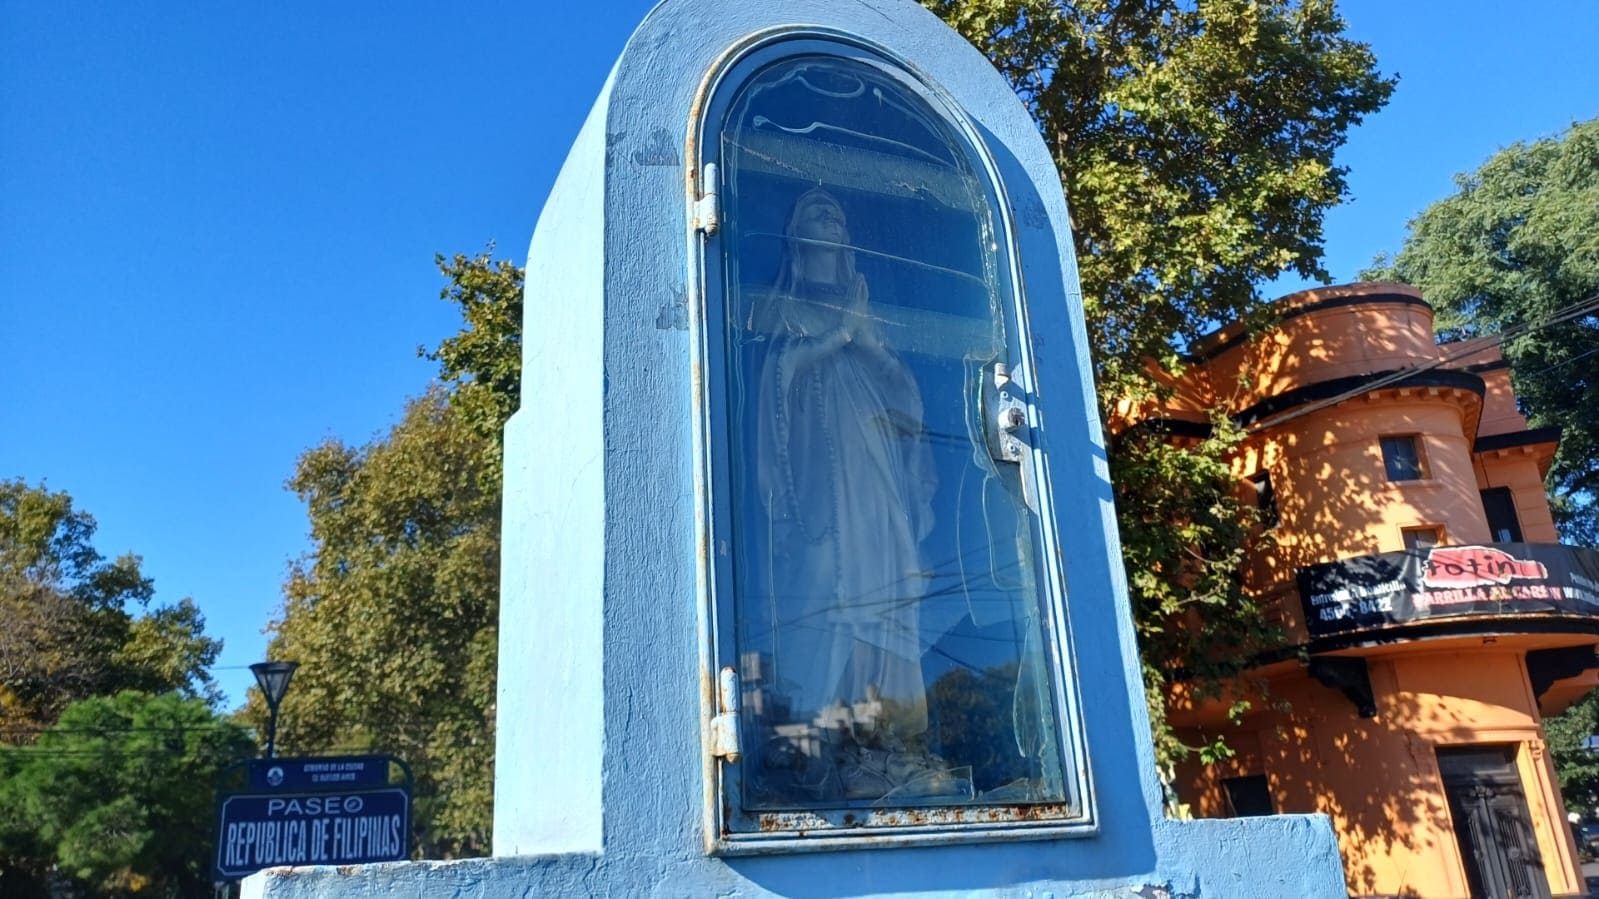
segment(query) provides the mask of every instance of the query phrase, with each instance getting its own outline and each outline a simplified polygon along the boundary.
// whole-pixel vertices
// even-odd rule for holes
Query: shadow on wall
[[[1201,817],[1231,817],[1224,779],[1266,773],[1277,813],[1320,812],[1331,816],[1338,833],[1350,892],[1358,895],[1392,891],[1395,884],[1415,883],[1423,863],[1428,881],[1437,875],[1437,855],[1457,851],[1438,842],[1452,839],[1451,819],[1435,757],[1436,747],[1478,739],[1478,731],[1466,725],[1440,726],[1431,697],[1425,702],[1406,694],[1387,694],[1379,687],[1378,716],[1360,719],[1350,701],[1338,691],[1307,679],[1276,695],[1293,709],[1256,714],[1237,728],[1227,727],[1224,733],[1238,755],[1208,767],[1192,759],[1181,766],[1181,782],[1202,787],[1193,798],[1194,812]],[[1374,681],[1394,676],[1380,663],[1371,672]],[[1216,732],[1193,729],[1186,735],[1198,740],[1216,736]],[[1397,895],[1417,895],[1413,886]]]
[[[1423,663],[1400,657],[1367,660],[1377,715],[1363,718],[1346,693],[1316,681],[1296,658],[1257,668],[1252,687],[1271,687],[1250,697],[1254,710],[1239,725],[1200,726],[1224,719],[1224,705],[1177,711],[1171,717],[1185,743],[1200,746],[1221,735],[1238,754],[1208,766],[1193,758],[1180,765],[1178,781],[1199,817],[1232,817],[1226,780],[1264,775],[1277,813],[1322,812],[1334,819],[1351,894],[1409,895],[1435,891],[1453,876],[1440,861],[1459,855],[1437,759],[1438,747],[1495,741],[1510,746],[1536,735],[1537,713],[1530,708],[1519,654],[1481,646]],[[1276,599],[1272,612],[1293,646],[1308,642],[1305,617],[1295,579],[1299,567],[1404,548],[1406,528],[1435,526],[1445,543],[1475,542],[1487,539],[1469,447],[1481,400],[1463,391],[1402,391],[1396,388],[1351,399],[1262,429],[1247,438],[1233,464],[1240,486],[1264,471],[1271,475],[1277,525],[1256,536],[1245,580],[1250,591]],[[1303,319],[1293,346],[1269,334],[1229,358],[1226,372],[1210,371],[1209,400],[1237,415],[1278,394],[1323,379],[1390,370],[1434,358],[1429,315],[1409,312],[1390,316],[1364,315],[1329,328],[1327,339],[1343,341],[1331,356],[1316,338],[1307,342]],[[1417,435],[1429,469],[1422,480],[1390,481],[1378,437],[1392,434]]]

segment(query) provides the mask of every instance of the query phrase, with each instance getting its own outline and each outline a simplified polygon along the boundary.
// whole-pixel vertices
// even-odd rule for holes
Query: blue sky
[[[423,4],[101,4],[0,0],[0,474],[66,491],[101,524],[96,543],[105,554],[140,553],[163,602],[193,595],[226,645],[218,675],[232,702],[242,701],[249,663],[261,659],[288,563],[307,548],[304,510],[282,486],[301,451],[330,437],[361,444],[394,422],[405,399],[423,390],[434,369],[414,354],[459,327],[432,264],[433,253],[475,252],[494,240],[500,255],[521,261],[544,197],[607,71],[650,2]],[[1397,3],[1362,0],[1341,5],[1353,36],[1372,43],[1384,70],[1403,77],[1391,105],[1356,130],[1339,162],[1350,167],[1354,200],[1327,217],[1327,268],[1347,281],[1379,251],[1398,249],[1406,220],[1497,149],[1599,115],[1599,13],[1589,0],[1537,0],[1513,8],[1484,2]]]

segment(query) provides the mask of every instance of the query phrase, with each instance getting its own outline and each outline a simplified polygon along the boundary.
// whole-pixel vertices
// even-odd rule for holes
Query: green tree
[[[1323,215],[1347,195],[1346,170],[1333,161],[1350,128],[1386,103],[1395,82],[1379,74],[1370,47],[1347,38],[1332,0],[1084,0],[922,0],[987,55],[1033,114],[1053,154],[1069,202],[1103,418],[1113,421],[1117,403],[1161,396],[1150,366],[1181,373],[1181,351],[1220,322],[1268,323],[1270,310],[1256,286],[1284,272],[1327,280],[1321,264]],[[1168,759],[1186,750],[1165,727],[1162,697],[1169,681],[1185,677],[1204,693],[1216,693],[1248,668],[1253,655],[1281,641],[1260,604],[1244,592],[1239,568],[1251,513],[1239,503],[1226,460],[1242,437],[1219,408],[1214,437],[1180,447],[1149,431],[1125,434],[1109,448],[1119,521],[1159,751]]]
[[[485,253],[434,258],[446,284],[439,296],[461,309],[462,331],[419,354],[439,364],[442,384],[408,404],[399,425],[364,447],[330,441],[302,455],[288,486],[306,503],[314,546],[290,573],[281,617],[272,624],[272,655],[302,662],[281,711],[280,745],[293,752],[371,750],[405,757],[417,776],[415,827],[423,856],[464,856],[487,853],[494,792],[494,701],[499,613],[500,432],[515,409],[521,378],[521,296],[523,269]],[[265,705],[253,694],[245,720],[265,722]]]
[[[75,700],[131,688],[156,692],[178,690],[192,696],[215,697],[215,688],[207,673],[222,644],[203,635],[204,618],[189,598],[171,606],[150,608],[155,588],[131,553],[109,561],[92,545],[96,525],[91,515],[75,508],[69,494],[15,480],[0,481],[0,742],[27,741],[39,727],[50,724],[65,706]]]
[[[1591,819],[1599,808],[1599,753],[1587,745],[1587,740],[1599,731],[1599,691],[1589,694],[1559,715],[1544,719],[1543,723],[1548,744],[1567,809]]]
[[[1562,534],[1570,542],[1599,546],[1599,119],[1575,124],[1559,137],[1515,144],[1495,154],[1476,171],[1456,177],[1457,193],[1432,205],[1411,220],[1405,245],[1394,259],[1380,258],[1364,278],[1402,281],[1419,288],[1436,311],[1440,337],[1451,340],[1504,333],[1502,351],[1509,364],[1518,401],[1532,426],[1562,426],[1561,445],[1547,479]],[[1550,321],[1573,309],[1586,310],[1562,321]]]
[[[1166,766],[1194,749],[1207,761],[1232,754],[1223,732],[1201,747],[1183,744],[1167,724],[1164,691],[1173,680],[1185,680],[1200,698],[1210,698],[1239,683],[1261,653],[1281,646],[1283,631],[1268,619],[1269,604],[1243,588],[1243,569],[1254,512],[1240,507],[1226,459],[1241,438],[1238,430],[1224,414],[1212,418],[1212,436],[1191,445],[1176,445],[1157,433],[1133,432],[1115,445],[1112,478],[1129,588],[1135,607],[1148,704],[1158,753]],[[1252,708],[1247,698],[1232,706],[1235,717]],[[1260,696],[1261,684],[1234,693]]]
[[[110,661],[119,674],[118,687],[155,693],[176,690],[187,696],[203,698],[215,703],[222,695],[208,673],[222,648],[222,641],[204,636],[205,618],[194,601],[186,596],[173,605],[154,608],[129,622],[124,639]]]
[[[418,354],[439,364],[440,378],[450,387],[451,402],[486,440],[491,456],[485,469],[497,479],[500,469],[501,430],[518,405],[520,385],[524,271],[513,263],[492,258],[493,245],[472,258],[458,253],[450,259],[438,254],[434,262],[447,281],[439,297],[458,306],[465,327],[433,349],[419,348]]]
[[[313,548],[289,573],[281,618],[272,624],[271,656],[301,663],[280,711],[279,748],[286,754],[356,751],[392,752],[412,765],[417,778],[414,815],[421,854],[434,857],[486,852],[491,816],[500,506],[497,478],[488,473],[486,440],[440,387],[409,403],[400,422],[379,439],[357,448],[332,440],[303,454],[288,485],[307,505]],[[267,714],[256,694],[246,717],[259,726]]]
[[[246,730],[222,719],[204,699],[126,691],[73,703],[62,712],[59,721],[30,746],[0,747],[0,894],[20,897],[71,884],[108,896],[209,896],[215,786],[222,769],[254,754],[254,740]]]
[[[429,856],[485,854],[491,825],[498,598],[502,427],[516,407],[519,384],[523,271],[512,263],[491,259],[490,250],[474,256],[435,257],[446,283],[439,296],[459,307],[462,330],[419,354],[438,363],[443,384],[408,404],[402,419],[389,433],[360,448],[331,441],[304,453],[288,486],[306,503],[314,547],[291,571],[280,619],[271,625],[273,656],[302,662],[280,714],[280,745],[289,752],[389,751],[410,762],[417,777],[414,814],[420,853]],[[266,708],[253,691],[245,719],[264,725]]]
[[[1370,48],[1343,36],[1345,26],[1330,0],[1140,0],[1083,0],[922,0],[985,54],[1028,106],[1055,158],[1071,206],[1073,230],[1100,387],[1107,408],[1133,391],[1147,390],[1146,362],[1154,358],[1170,369],[1181,364],[1176,349],[1221,323],[1253,316],[1261,305],[1257,284],[1286,271],[1321,280],[1323,214],[1347,195],[1346,170],[1333,162],[1351,127],[1386,103],[1394,84],[1377,73]]]

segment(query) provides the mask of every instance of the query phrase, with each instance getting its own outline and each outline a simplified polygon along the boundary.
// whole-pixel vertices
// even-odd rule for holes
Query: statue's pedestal
[[[667,0],[635,33],[578,138],[539,221],[528,262],[522,408],[507,428],[494,845],[491,859],[266,871],[245,881],[246,897],[628,895],[705,896],[822,895],[1331,897],[1345,895],[1337,847],[1327,818],[1307,815],[1177,823],[1164,819],[1092,388],[1065,203],[1052,161],[1024,107],[982,56],[924,9],[903,0],[798,0],[776,5],[732,0]],[[712,322],[721,269],[701,271],[698,229],[716,209],[699,198],[707,149],[698,122],[720,95],[708,76],[758,36],[799,21],[820,55],[866,46],[947,99],[999,185],[1001,235],[991,247],[1026,292],[1008,332],[1032,335],[1016,369],[1038,463],[1029,506],[1061,534],[1042,564],[1063,587],[1063,655],[1050,675],[1064,719],[1055,781],[1068,784],[1058,821],[1030,821],[1039,806],[967,805],[943,816],[911,809],[901,830],[842,827],[818,834],[778,814],[758,819],[789,830],[780,846],[738,832],[726,775],[738,762],[713,755],[727,734],[714,725],[721,660],[714,589],[727,548],[709,525],[718,470],[707,451],[723,428],[703,403],[724,329]],[[871,173],[839,170],[840,190],[872,190]],[[810,87],[827,96],[853,97],[844,79]],[[905,196],[949,199],[931,179]],[[892,285],[874,273],[873,299],[893,297]],[[839,139],[876,153],[875,137]],[[784,176],[781,158],[764,174]]]

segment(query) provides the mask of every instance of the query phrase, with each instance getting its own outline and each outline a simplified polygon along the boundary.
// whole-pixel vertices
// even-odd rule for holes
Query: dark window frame
[[[1268,778],[1264,773],[1223,778],[1221,784],[1229,818],[1265,816],[1278,814],[1275,801],[1272,795]]]
[[[1480,495],[1492,542],[1499,543],[1522,542],[1524,538],[1516,506],[1514,492],[1508,486],[1497,486],[1481,490]]]
[[[1402,482],[1430,479],[1430,470],[1421,435],[1416,434],[1381,435],[1379,441],[1386,477],[1389,482]]]
[[[1255,495],[1255,506],[1259,514],[1259,520],[1264,530],[1271,530],[1281,525],[1281,516],[1272,479],[1269,470],[1263,469],[1248,478]]]
[[[1406,551],[1421,551],[1430,549],[1444,544],[1444,529],[1437,525],[1419,525],[1400,528]],[[1421,535],[1431,535],[1431,540],[1427,542],[1417,539]]]

